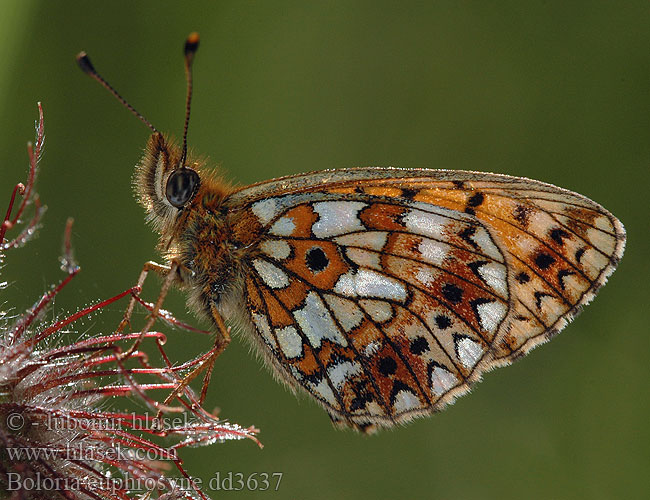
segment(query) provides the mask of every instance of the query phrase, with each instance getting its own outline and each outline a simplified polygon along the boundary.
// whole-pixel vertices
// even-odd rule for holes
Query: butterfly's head
[[[189,122],[192,91],[192,63],[199,44],[199,37],[197,33],[192,33],[187,38],[184,48],[185,71],[187,80],[186,112],[182,146],[179,147],[167,139],[142,115],[132,106],[104,79],[98,74],[85,52],[79,53],[76,58],[81,69],[112,93],[115,97],[153,132],[148,142],[143,159],[137,166],[134,178],[134,185],[137,198],[147,211],[147,218],[161,234],[163,238],[172,237],[178,228],[179,214],[190,207],[196,197],[201,185],[201,178],[197,163],[188,161],[187,146],[187,134]]]
[[[137,199],[147,212],[147,218],[162,235],[168,235],[173,232],[181,212],[190,208],[201,186],[201,178],[198,170],[198,163],[189,163],[183,159],[183,152],[179,147],[168,141],[160,132],[154,132],[149,139],[143,158],[137,166],[133,180],[133,184]]]

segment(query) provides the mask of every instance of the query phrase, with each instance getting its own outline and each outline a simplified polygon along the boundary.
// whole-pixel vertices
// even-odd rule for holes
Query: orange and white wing
[[[226,203],[232,211],[246,214],[247,232],[256,235],[253,255],[246,270],[244,291],[247,309],[264,356],[289,385],[302,387],[325,407],[334,421],[367,431],[379,426],[388,426],[438,410],[463,393],[488,369],[511,362],[563,328],[606,280],[622,255],[625,237],[622,224],[601,206],[578,194],[536,181],[494,174],[456,171],[371,168],[328,171],[274,180],[246,188],[233,194]]]

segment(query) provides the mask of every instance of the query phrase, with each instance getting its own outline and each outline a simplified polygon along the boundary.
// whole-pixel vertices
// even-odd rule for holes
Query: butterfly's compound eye
[[[180,168],[171,173],[168,179],[166,187],[166,197],[170,204],[177,208],[181,208],[187,204],[193,197],[198,189],[200,183],[200,179],[198,175],[195,171],[188,168]]]

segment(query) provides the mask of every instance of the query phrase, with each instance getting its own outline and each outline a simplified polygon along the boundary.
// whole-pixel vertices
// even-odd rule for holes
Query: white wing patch
[[[353,247],[346,248],[346,256],[359,267],[365,267],[381,271],[382,267],[380,261],[380,254],[376,252],[366,250]]]
[[[339,278],[334,288],[337,293],[352,297],[373,297],[387,299],[402,302],[406,301],[407,293],[405,285],[398,281],[374,271],[366,269],[360,269],[356,271],[350,271]]]
[[[427,268],[420,268],[415,275],[416,279],[421,283],[426,286],[431,285],[436,280],[438,273],[434,273],[431,269]]]
[[[444,217],[437,214],[412,208],[403,218],[403,222],[408,230],[415,234],[423,235],[429,237],[440,240],[444,238],[444,228],[451,221],[446,217]]]
[[[276,342],[272,335],[270,326],[266,317],[266,316],[256,313],[252,313],[252,319],[258,331],[262,336],[266,343],[274,349],[277,348]]]
[[[473,368],[476,363],[482,355],[483,351],[482,347],[476,342],[466,337],[464,337],[457,340],[456,345],[459,359],[465,368],[469,369]]]
[[[316,292],[310,291],[305,300],[304,308],[295,310],[293,315],[312,346],[316,348],[319,348],[323,339],[328,339],[342,346],[346,347],[348,343],[344,335],[340,332],[333,319],[322,300]]]
[[[320,202],[312,204],[314,211],[319,214],[319,219],[313,224],[312,229],[313,234],[319,239],[323,239],[357,231],[366,231],[358,217],[359,211],[366,207],[367,203],[346,201],[329,201],[327,202]]]
[[[393,315],[392,307],[388,302],[377,300],[363,299],[359,301],[360,304],[373,321],[377,323],[383,323],[392,319]]]
[[[372,340],[365,348],[363,354],[367,357],[371,357],[373,356],[381,349],[382,345],[379,341],[376,340]]]
[[[287,258],[291,254],[291,249],[289,245],[286,241],[282,240],[273,240],[269,239],[263,241],[260,245],[260,250],[268,256],[279,260],[283,260]]]
[[[486,331],[493,334],[507,313],[508,309],[506,304],[499,301],[487,302],[489,303],[478,304],[476,307],[481,325]]]
[[[396,394],[395,398],[395,402],[393,406],[396,413],[400,413],[415,409],[423,407],[419,398],[414,394],[409,391],[402,390]]]
[[[287,287],[289,284],[289,277],[283,270],[271,263],[262,259],[256,259],[252,262],[255,269],[266,285],[274,289],[279,289]]]
[[[287,326],[287,327],[276,329],[276,336],[281,349],[287,358],[294,358],[302,355],[302,339],[294,326]]]
[[[319,397],[329,404],[331,406],[335,408],[340,408],[340,407],[334,394],[328,383],[326,379],[321,379],[318,384],[311,382],[307,382],[307,384],[316,394]]]
[[[502,298],[507,299],[508,295],[507,277],[507,273],[505,265],[494,262],[489,262],[482,265],[477,269],[480,276],[490,288],[491,288]]]
[[[360,325],[364,316],[362,311],[357,304],[350,300],[346,299],[330,294],[324,295],[325,300],[330,308],[334,313],[339,323],[346,332],[349,332]]]
[[[264,225],[268,224],[278,214],[282,207],[278,205],[277,199],[273,198],[265,199],[260,201],[253,204],[251,208],[253,212],[258,218],[261,224]]]
[[[384,231],[366,231],[364,232],[357,232],[339,236],[333,239],[334,242],[342,246],[349,247],[353,247],[366,248],[371,250],[380,251],[383,249],[387,241],[388,233]]]
[[[278,236],[291,236],[296,227],[292,217],[282,217],[275,222],[270,228],[269,233]]]
[[[470,238],[478,247],[483,254],[492,259],[503,263],[503,257],[501,253],[494,243],[488,232],[482,227],[478,227],[470,237]]]
[[[422,257],[423,261],[433,264],[437,266],[442,266],[443,262],[447,255],[449,250],[449,245],[439,241],[423,238],[419,245],[418,249]]]
[[[458,380],[452,373],[445,369],[437,366],[432,370],[431,377],[431,388],[433,393],[438,396],[446,393],[453,387],[458,384]]]
[[[331,382],[337,390],[341,390],[345,381],[356,375],[360,375],[362,372],[362,368],[360,364],[356,362],[344,361],[328,368],[328,375]]]

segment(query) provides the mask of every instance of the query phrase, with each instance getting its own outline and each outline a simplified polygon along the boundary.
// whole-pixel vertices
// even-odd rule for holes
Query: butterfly
[[[158,234],[170,274],[187,291],[190,305],[214,324],[216,339],[212,360],[226,348],[231,338],[223,320],[238,323],[277,379],[317,401],[336,424],[367,432],[396,425],[438,411],[465,393],[487,370],[507,365],[557,334],[595,295],[617,265],[624,251],[625,231],[621,222],[604,208],[584,196],[540,181],[505,175],[466,171],[386,168],[358,168],[323,171],[284,177],[241,188],[228,186],[202,162],[188,157],[186,142],[191,94],[191,62],[198,46],[198,35],[192,34],[186,43],[186,71],[189,83],[183,147],[175,145],[130,107],[153,130],[134,180],[137,196]],[[124,101],[96,73],[85,53],[77,57],[82,68]]]

